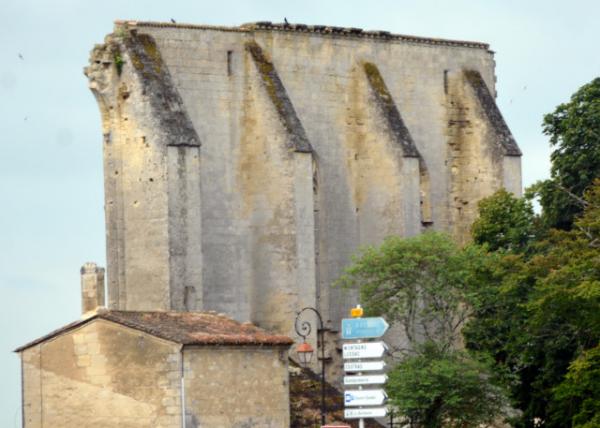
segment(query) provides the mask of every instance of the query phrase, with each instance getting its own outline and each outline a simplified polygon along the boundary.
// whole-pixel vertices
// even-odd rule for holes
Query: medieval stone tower
[[[115,31],[93,50],[86,72],[100,108],[103,123],[107,245],[108,307],[121,310],[215,310],[287,335],[293,331],[293,313],[305,306],[317,307],[334,330],[349,307],[357,303],[354,294],[331,287],[360,245],[378,244],[388,235],[412,236],[429,228],[446,231],[464,241],[475,215],[477,202],[502,187],[519,195],[521,187],[520,152],[495,103],[493,52],[484,43],[433,39],[334,27],[260,23],[231,27],[218,27],[140,22],[116,22]]]

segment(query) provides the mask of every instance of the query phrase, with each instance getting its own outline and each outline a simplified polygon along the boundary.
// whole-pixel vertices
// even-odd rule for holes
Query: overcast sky
[[[548,176],[549,148],[540,126],[544,114],[553,110],[583,84],[599,76],[600,1],[517,1],[509,0],[487,1],[385,1],[367,0],[239,1],[227,0],[163,1],[85,0],[59,1],[0,0],[0,197],[0,300],[4,308],[0,313],[0,427],[20,426],[20,372],[18,358],[11,350],[80,316],[79,269],[85,260],[105,264],[101,135],[99,112],[81,69],[87,64],[90,49],[112,30],[114,19],[132,19],[224,25],[236,25],[252,21],[283,21],[285,16],[292,23],[321,24],[385,30],[397,33],[488,42],[496,53],[498,104],[523,151],[524,186]]]

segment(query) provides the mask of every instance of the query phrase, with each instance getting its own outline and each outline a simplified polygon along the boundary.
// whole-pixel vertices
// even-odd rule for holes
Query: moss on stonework
[[[136,53],[132,52],[131,51],[130,55],[132,62],[133,66],[138,70],[141,71],[144,69],[144,65],[141,59]]]
[[[474,91],[478,102],[488,120],[505,155],[514,156],[521,156],[521,152],[516,143],[513,136],[495,102],[494,98],[479,71],[470,69],[471,70],[463,70],[463,75],[466,80]]]
[[[155,41],[150,35],[144,34],[136,34],[130,33],[126,41],[126,46],[129,46],[129,53],[132,63],[136,70],[143,72],[143,77],[150,78],[152,74],[161,75],[163,68],[163,61]],[[132,45],[137,45],[142,47],[143,51],[133,48]],[[145,70],[146,65],[150,66],[152,70]]]
[[[379,71],[375,64],[368,62],[364,62],[363,67],[372,88],[378,93],[378,95],[386,99],[386,101],[391,101],[391,96]]]
[[[255,41],[250,41],[245,44],[246,49],[250,54],[256,66],[264,87],[271,102],[275,108],[279,116],[281,122],[289,134],[289,145],[294,151],[305,152],[311,152],[312,148],[310,144],[300,121],[272,62],[266,57],[261,48]]]
[[[160,74],[162,69],[162,59],[156,43],[152,37],[146,34],[141,34],[136,38],[142,45],[147,55],[152,62],[156,73]]]
[[[275,72],[273,64],[265,57],[261,49],[256,42],[248,42],[246,45],[254,59],[269,96],[271,100],[279,112],[283,112],[283,103],[277,92],[277,85],[274,80]]]

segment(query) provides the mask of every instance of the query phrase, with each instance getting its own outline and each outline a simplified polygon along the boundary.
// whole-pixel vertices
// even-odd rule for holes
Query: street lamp
[[[312,330],[312,324],[308,321],[301,321],[301,315],[306,311],[311,311],[315,313],[319,323],[317,331],[318,337],[317,348],[321,347],[321,425],[325,425],[327,411],[325,401],[325,354],[324,331],[325,331],[322,318],[318,310],[312,307],[305,307],[297,313],[295,321],[295,329],[297,334],[304,340],[296,349],[300,363],[305,368],[311,361],[314,351],[312,346],[306,342],[306,337],[309,336]]]
[[[297,351],[299,359],[300,362],[303,367],[306,367],[311,362],[314,351],[312,347],[309,343],[305,342],[304,342],[297,346]]]

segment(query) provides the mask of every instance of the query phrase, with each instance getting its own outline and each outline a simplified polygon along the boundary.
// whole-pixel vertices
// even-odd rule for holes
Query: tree
[[[596,78],[579,89],[571,98],[569,102],[558,106],[553,113],[546,115],[543,122],[543,132],[550,137],[550,143],[554,150],[551,155],[551,179],[536,183],[533,189],[539,197],[540,203],[543,208],[543,218],[546,226],[567,230],[571,228],[575,217],[584,211],[580,199],[596,177],[600,177],[600,78]]]
[[[354,259],[352,264],[338,282],[341,286],[359,288],[362,303],[367,314],[385,316],[389,321],[401,324],[409,342],[414,345],[427,341],[439,344],[442,349],[448,349],[461,338],[460,331],[470,312],[470,308],[465,304],[467,293],[476,286],[477,279],[473,275],[474,270],[469,267],[480,261],[480,251],[473,246],[462,250],[445,234],[429,232],[412,238],[388,237],[380,247],[367,247]]]
[[[472,358],[464,351],[451,350],[447,352],[440,353],[437,347],[425,345],[418,354],[407,357],[390,372],[386,388],[390,398],[390,403],[410,419],[412,423],[425,428],[446,427],[476,427],[493,422],[506,407],[507,403],[502,390],[489,381],[489,369],[487,365]]]
[[[587,351],[597,346],[600,340],[600,305],[600,180],[585,194],[581,202],[585,208],[582,216],[576,219],[571,231],[551,230],[544,237],[531,244],[529,254],[514,254],[500,251],[490,254],[487,279],[482,281],[472,297],[473,315],[464,331],[468,348],[480,352],[486,352],[494,358],[496,372],[504,377],[514,403],[523,412],[516,424],[520,427],[533,427],[536,420],[539,426],[556,428],[573,425],[580,413],[588,414],[585,400],[567,400],[566,385],[557,393],[557,387],[563,383],[574,361]]]
[[[600,424],[600,345],[592,349],[584,352],[575,360],[571,364],[563,382],[554,389],[553,400],[551,411],[553,417],[565,426],[571,426],[575,428],[597,428]]]
[[[559,403],[561,395],[553,395],[553,391],[564,379],[573,361],[589,350],[597,346],[600,340],[600,179],[586,192],[582,201],[585,208],[582,216],[575,220],[573,229],[569,232],[555,231],[546,239],[539,243],[536,256],[531,259],[528,268],[537,280],[528,306],[529,316],[528,329],[533,340],[528,348],[524,348],[523,357],[532,361],[538,368],[536,378],[531,386],[537,393],[537,399],[543,412],[546,427],[563,427],[565,420],[574,423],[576,414],[582,410],[576,403]],[[596,388],[600,387],[600,378],[596,378]],[[554,409],[564,409],[562,413]]]
[[[489,197],[483,199],[478,203],[479,213],[479,218],[473,223],[471,231],[473,240],[476,244],[485,245],[493,252],[500,249],[520,251],[524,249],[535,237],[535,216],[530,202],[523,198],[519,198],[502,188]]]
[[[481,281],[478,277],[485,253],[481,248],[469,246],[461,249],[446,235],[439,233],[427,233],[411,238],[390,237],[379,247],[367,247],[358,255],[339,282],[346,287],[358,287],[367,314],[385,316],[389,322],[403,326],[409,344],[395,355],[400,361],[391,372],[387,389],[392,403],[417,426],[431,428],[445,426],[475,427],[502,414],[504,407],[503,392],[495,385],[488,366],[456,348],[461,340],[461,328],[471,314],[469,296]]]

